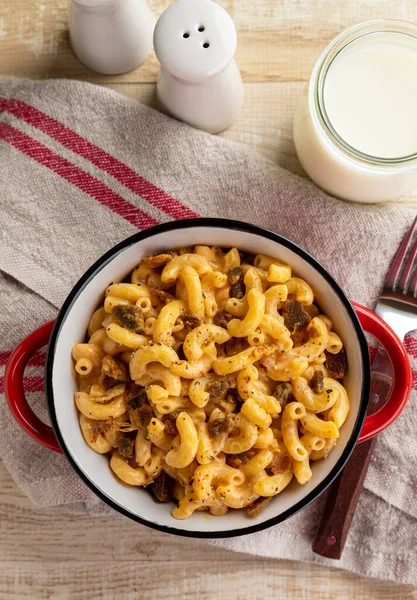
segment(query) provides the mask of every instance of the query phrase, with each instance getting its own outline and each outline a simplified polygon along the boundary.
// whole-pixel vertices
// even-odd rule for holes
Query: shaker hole
[[[183,37],[184,38],[189,38],[190,36],[189,32],[184,32]]]
[[[204,49],[209,48],[210,44],[208,42],[204,42],[202,46],[203,46]]]
[[[198,28],[198,32],[203,32],[205,31],[205,27],[202,25],[201,24]]]

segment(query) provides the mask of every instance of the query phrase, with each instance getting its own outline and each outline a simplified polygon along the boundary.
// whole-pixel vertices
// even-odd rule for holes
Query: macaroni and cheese
[[[125,484],[149,488],[159,501],[176,503],[171,515],[182,520],[196,511],[206,510],[218,517],[231,509],[246,509],[249,516],[256,517],[293,479],[303,486],[314,476],[314,461],[324,459],[334,448],[349,411],[349,399],[342,382],[347,366],[345,349],[330,320],[315,303],[314,292],[308,283],[294,275],[290,266],[271,256],[250,254],[216,247],[196,246],[145,257],[125,281],[109,284],[102,303],[89,320],[86,339],[73,347],[72,354],[79,391],[75,395],[81,430],[87,444],[96,452],[109,455],[110,470]]]

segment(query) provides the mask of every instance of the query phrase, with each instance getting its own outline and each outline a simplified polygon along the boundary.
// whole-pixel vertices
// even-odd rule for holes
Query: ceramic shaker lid
[[[210,0],[180,0],[168,8],[161,16],[157,23],[154,33],[154,46],[157,57],[164,68],[174,76],[187,82],[196,83],[221,72],[232,60],[236,49],[237,39],[236,28],[230,15],[220,6]]]

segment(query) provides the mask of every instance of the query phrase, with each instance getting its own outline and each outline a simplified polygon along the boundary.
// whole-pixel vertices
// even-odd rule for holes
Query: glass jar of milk
[[[333,40],[320,56],[314,68],[308,85],[297,106],[294,125],[294,140],[298,156],[305,170],[315,183],[334,196],[358,202],[382,202],[397,199],[405,195],[417,197],[417,26],[400,21],[380,20],[361,24],[348,29]]]

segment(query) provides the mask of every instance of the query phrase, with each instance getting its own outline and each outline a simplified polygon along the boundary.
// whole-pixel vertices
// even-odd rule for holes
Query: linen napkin
[[[406,206],[352,204],[329,197],[309,182],[288,173],[250,149],[198,131],[109,90],[81,82],[4,79],[0,81],[0,230],[0,370],[0,455],[10,473],[35,504],[44,507],[67,503],[74,511],[101,514],[111,512],[72,471],[65,458],[42,448],[18,428],[5,405],[2,374],[9,354],[16,344],[33,329],[53,317],[72,287],[88,266],[109,248],[137,230],[174,219],[202,216],[237,218],[269,228],[289,238],[313,254],[326,267],[351,298],[370,307],[374,306],[391,260],[417,212]],[[323,505],[323,497],[289,520],[266,531],[238,538],[203,542],[263,556],[309,561],[344,568],[365,575],[417,584],[417,450],[413,425],[416,397],[414,390],[403,414],[391,428],[380,435],[342,559],[336,563],[313,554],[311,546]],[[43,390],[44,351],[32,358],[24,377],[28,397],[37,413],[46,420]],[[416,369],[417,343],[412,336],[406,342]]]

